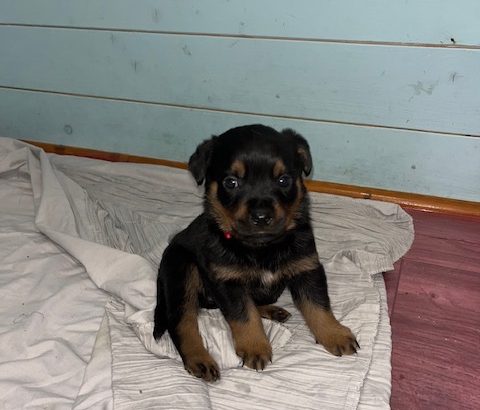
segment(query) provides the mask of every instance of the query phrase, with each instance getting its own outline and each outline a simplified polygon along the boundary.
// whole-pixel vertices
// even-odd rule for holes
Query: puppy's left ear
[[[293,139],[296,146],[296,152],[303,171],[307,177],[311,173],[312,167],[312,159],[310,150],[309,145],[305,138],[290,128],[282,130],[282,134]]]
[[[204,182],[211,157],[214,145],[217,138],[216,136],[211,136],[213,137],[208,140],[203,141],[197,148],[190,158],[188,164],[188,168],[191,173],[195,179],[198,185],[200,185]]]

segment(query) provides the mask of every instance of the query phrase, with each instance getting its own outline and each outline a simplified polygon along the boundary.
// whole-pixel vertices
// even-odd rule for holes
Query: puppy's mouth
[[[248,246],[253,247],[263,247],[269,245],[274,244],[281,241],[285,234],[285,230],[281,227],[274,230],[261,230],[235,229],[233,234],[239,241]]]

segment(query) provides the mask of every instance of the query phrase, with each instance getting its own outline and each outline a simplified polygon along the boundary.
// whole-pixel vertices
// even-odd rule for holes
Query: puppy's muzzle
[[[269,208],[264,207],[260,208],[255,208],[250,210],[249,214],[250,220],[252,224],[258,227],[266,227],[272,224],[273,218],[273,210]]]
[[[285,229],[285,223],[284,218],[278,218],[275,212],[273,200],[269,198],[254,198],[247,201],[247,218],[238,221],[237,228],[237,237],[247,244],[253,246],[262,246],[277,241],[284,235]]]
[[[274,214],[273,199],[268,197],[253,197],[248,200],[247,203],[248,212],[250,228],[255,231],[258,230],[262,231],[265,230],[270,230],[273,228],[274,220]]]

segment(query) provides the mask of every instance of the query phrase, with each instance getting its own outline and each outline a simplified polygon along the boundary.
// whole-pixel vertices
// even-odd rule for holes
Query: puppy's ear
[[[296,152],[298,157],[297,157],[301,165],[302,169],[306,176],[310,175],[312,168],[312,159],[310,151],[309,145],[305,138],[290,128],[282,130],[282,134],[293,139],[296,146]]]
[[[188,164],[188,168],[191,173],[199,186],[204,182],[206,176],[206,172],[209,165],[214,144],[217,137],[212,135],[212,138],[208,140],[203,141],[197,148],[190,158]]]

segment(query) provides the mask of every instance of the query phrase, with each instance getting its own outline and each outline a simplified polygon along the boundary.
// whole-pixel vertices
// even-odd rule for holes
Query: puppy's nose
[[[251,222],[255,225],[263,226],[270,225],[273,219],[272,214],[272,213],[269,209],[265,208],[258,208],[256,209],[255,209],[250,212],[250,216]]]

